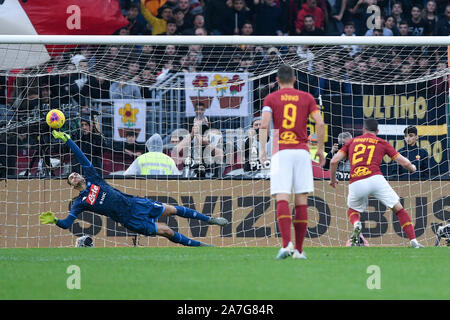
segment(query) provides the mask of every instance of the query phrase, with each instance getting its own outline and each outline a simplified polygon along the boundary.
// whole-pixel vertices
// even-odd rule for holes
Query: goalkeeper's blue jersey
[[[136,199],[144,199],[139,197],[128,195],[108,185],[99,175],[96,170],[73,141],[69,139],[67,144],[72,150],[84,169],[84,177],[86,181],[86,187],[73,202],[69,216],[76,219],[80,213],[84,211],[89,211],[104,215],[124,225],[135,211],[136,203]]]

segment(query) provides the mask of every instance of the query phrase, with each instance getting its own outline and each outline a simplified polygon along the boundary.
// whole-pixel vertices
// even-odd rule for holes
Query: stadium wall
[[[194,208],[202,213],[225,217],[233,222],[222,229],[197,222],[199,221],[172,217],[168,220],[160,219],[174,229],[187,235],[218,246],[279,246],[280,240],[275,218],[274,202],[269,193],[269,180],[204,180],[181,183],[177,180],[126,179],[116,179],[106,181],[126,193],[154,199],[175,205],[182,205]],[[63,230],[55,226],[39,225],[39,213],[51,210],[59,218],[65,218],[70,208],[72,199],[77,196],[77,192],[69,191],[65,180],[9,180],[0,182],[0,197],[5,200],[0,203],[0,247],[48,247],[73,246],[78,235],[85,234],[93,235],[96,247],[133,245],[136,240],[135,235],[108,218],[85,211],[69,230]],[[341,183],[335,191],[328,185],[328,181],[315,181],[315,193],[309,197],[309,219],[306,246],[344,246],[351,232],[351,227],[346,216],[346,199],[348,188],[346,182]],[[445,181],[412,181],[407,183],[403,182],[390,182],[402,199],[403,204],[412,217],[418,238],[424,245],[433,245],[435,238],[433,230],[450,218],[450,184]],[[407,244],[407,240],[392,212],[373,198],[369,204],[368,212],[362,213],[363,233],[371,245],[383,245],[398,246]],[[163,238],[138,236],[137,244],[147,246],[169,246],[173,244]],[[146,194],[145,190],[153,190]]]

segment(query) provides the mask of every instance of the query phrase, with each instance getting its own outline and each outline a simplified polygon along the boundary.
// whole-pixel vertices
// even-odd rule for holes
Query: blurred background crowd
[[[54,55],[40,72],[43,76],[22,76],[11,73],[0,77],[0,127],[7,128],[0,133],[0,176],[14,175],[37,176],[65,175],[74,170],[81,170],[63,147],[53,141],[48,127],[40,120],[49,109],[58,108],[67,112],[70,134],[103,175],[124,171],[140,156],[150,151],[167,154],[174,160],[177,170],[152,172],[152,174],[167,174],[221,177],[235,170],[256,171],[254,151],[257,146],[251,138],[258,136],[260,110],[264,96],[278,88],[273,74],[252,80],[253,106],[243,143],[244,152],[231,155],[232,161],[223,166],[189,163],[190,172],[184,173],[187,155],[180,155],[182,149],[196,141],[216,159],[226,157],[223,138],[218,138],[225,129],[239,129],[243,122],[205,117],[205,105],[197,104],[195,118],[186,118],[162,132],[147,132],[153,138],[151,144],[138,143],[134,132],[127,132],[125,142],[112,141],[110,132],[112,125],[102,120],[102,104],[93,102],[117,99],[149,99],[158,97],[158,87],[179,72],[245,72],[260,74],[276,69],[282,62],[309,61],[299,68],[297,88],[312,93],[315,97],[337,94],[386,94],[386,87],[355,85],[345,80],[380,83],[401,81],[426,76],[447,69],[446,48],[402,48],[342,46],[325,49],[305,46],[288,46],[272,47],[243,45],[239,46],[162,46],[147,45],[143,46],[81,46],[72,48],[59,55]],[[447,0],[399,0],[161,0],[120,0],[120,8],[129,23],[113,33],[119,35],[184,35],[361,36],[450,36],[450,6]],[[442,77],[402,90],[426,90],[426,97],[448,94],[448,78]]]

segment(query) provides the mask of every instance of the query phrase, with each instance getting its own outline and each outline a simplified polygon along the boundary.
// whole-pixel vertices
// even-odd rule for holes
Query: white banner
[[[135,132],[137,142],[145,142],[146,134],[145,130],[146,126],[146,104],[145,100],[133,99],[125,100],[113,100],[114,110],[114,140],[122,141],[126,140],[126,132],[131,131]]]
[[[185,73],[186,101],[186,116],[191,117],[195,116],[195,108],[198,103],[203,103],[206,109],[205,116],[249,116],[249,111],[248,104],[249,102],[248,73],[224,73],[204,72],[202,73]]]

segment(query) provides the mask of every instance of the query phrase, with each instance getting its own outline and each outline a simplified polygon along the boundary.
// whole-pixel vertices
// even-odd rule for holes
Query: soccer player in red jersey
[[[306,127],[309,115],[315,121],[318,144],[317,156],[321,165],[325,163],[323,148],[324,134],[324,123],[313,96],[308,93],[294,89],[294,84],[296,80],[293,69],[289,66],[283,65],[278,69],[277,79],[280,89],[266,96],[263,106],[260,133],[260,162],[264,165],[267,159],[266,147],[268,131],[272,118],[274,127],[273,144],[270,171],[271,194],[276,196],[276,215],[282,239],[283,247],[278,251],[277,259],[284,259],[291,255],[296,259],[306,259],[303,249],[303,244],[307,229],[307,197],[309,193],[314,191],[314,184],[311,160],[307,143],[308,136]],[[295,196],[295,214],[294,219],[295,241],[295,250],[291,240],[292,215],[289,206],[290,195],[293,189]]]
[[[374,119],[368,119],[364,121],[363,135],[354,138],[346,143],[332,159],[330,163],[330,186],[335,187],[338,182],[336,178],[336,172],[339,162],[348,157],[351,166],[350,173],[350,183],[347,204],[349,208],[348,213],[348,217],[353,226],[353,232],[351,240],[353,246],[359,238],[361,230],[360,213],[366,209],[369,196],[373,196],[389,208],[391,208],[398,218],[402,228],[410,240],[411,247],[419,248],[424,247],[416,241],[415,232],[409,215],[404,209],[399,201],[399,197],[386,180],[382,174],[380,167],[383,158],[386,154],[404,168],[413,173],[416,171],[416,167],[406,158],[396,151],[392,145],[377,136],[378,132],[378,122]]]

